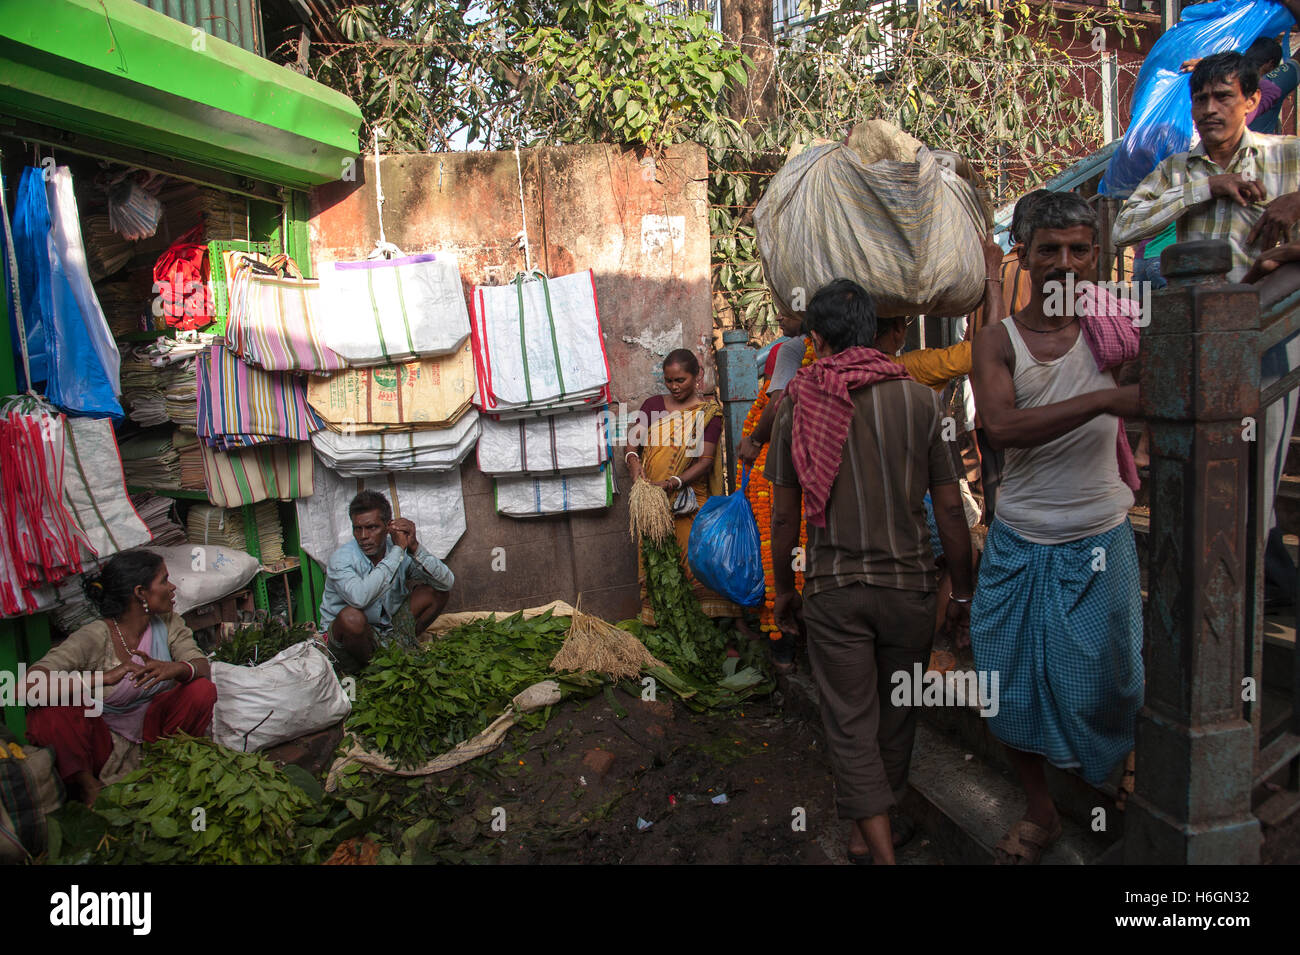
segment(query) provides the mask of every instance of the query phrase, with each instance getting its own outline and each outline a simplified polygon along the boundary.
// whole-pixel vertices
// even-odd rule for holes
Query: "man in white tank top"
[[[1081,326],[1080,308],[1049,307],[1065,284],[1096,280],[1099,249],[1096,213],[1077,194],[1055,193],[1039,198],[1026,211],[1026,239],[1018,254],[1032,281],[1032,298],[1022,311],[982,330],[975,338],[972,383],[987,438],[1006,454],[995,514],[980,567],[971,618],[971,643],[982,685],[998,688],[990,729],[1006,745],[1029,802],[1025,816],[996,846],[999,863],[1031,864],[1060,833],[1060,819],[1047,788],[1043,761],[1077,769],[1091,782],[1101,782],[1133,746],[1134,721],[1142,699],[1142,619],[1136,546],[1126,517],[1134,496],[1121,477],[1117,456],[1119,419],[1138,415],[1138,386],[1118,386],[1112,372],[1101,372]]]

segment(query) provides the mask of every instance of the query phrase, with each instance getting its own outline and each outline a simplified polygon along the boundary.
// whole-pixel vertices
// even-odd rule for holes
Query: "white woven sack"
[[[498,514],[511,517],[531,517],[605,508],[611,505],[613,492],[612,468],[607,462],[598,473],[544,477],[498,477],[495,481],[495,495]]]
[[[376,475],[391,471],[444,471],[457,468],[474,447],[479,437],[479,414],[472,409],[450,428],[402,432],[377,432],[345,434],[324,430],[312,434],[313,447],[321,460],[344,476],[355,477]]]
[[[481,432],[477,449],[478,470],[489,475],[522,474],[543,475],[597,470],[608,458],[607,415],[604,407],[596,410],[527,419],[501,421],[485,416],[481,419]]]
[[[394,517],[408,518],[416,525],[418,542],[440,559],[445,559],[467,529],[459,471],[393,473],[362,478],[345,478],[318,460],[314,464],[314,495],[296,500],[301,547],[320,564],[327,564],[334,551],[352,538],[351,522],[348,513],[349,503],[360,490],[369,489],[383,494],[392,505]]]
[[[754,221],[766,281],[779,305],[799,312],[819,289],[836,278],[851,278],[873,295],[878,315],[964,315],[978,307],[984,292],[984,266],[981,239],[984,229],[979,200],[971,184],[937,162],[927,147],[919,146],[914,163],[885,160],[867,163],[851,146],[840,142],[813,146],[791,159],[773,176],[755,210]]]
[[[478,367],[479,407],[489,412],[507,404],[520,407],[548,403],[560,398],[595,394],[609,382],[609,371],[598,312],[593,273],[589,270],[551,279],[535,271],[526,276],[521,272],[510,285],[475,288],[474,315],[476,362]]]
[[[261,566],[258,559],[242,551],[213,544],[195,545],[188,544],[168,547],[151,546],[146,548],[164,557],[170,581],[177,586],[174,611],[181,614],[213,602],[239,590],[259,572]]]
[[[307,640],[287,648],[268,661],[255,667],[239,666],[215,661],[211,664],[213,681],[217,690],[217,701],[213,711],[212,736],[220,745],[242,752],[254,752],[324,729],[346,718],[351,710],[350,702],[329,661],[313,640]]]
[[[122,463],[111,420],[106,418],[65,417],[64,425],[63,475],[65,506],[83,528],[100,561],[122,550],[146,543],[151,539],[151,532],[136,511],[127,492]]]
[[[469,335],[469,320],[456,256],[440,251],[387,260],[324,263],[320,272],[321,335],[324,343],[353,365],[378,365],[448,354],[460,346]]]

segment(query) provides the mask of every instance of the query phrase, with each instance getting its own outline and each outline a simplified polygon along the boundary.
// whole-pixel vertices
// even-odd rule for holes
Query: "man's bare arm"
[[[1138,385],[1099,390],[1036,408],[1019,409],[1015,404],[1015,391],[1009,363],[1010,341],[1004,325],[983,328],[975,338],[971,380],[985,433],[994,449],[1036,447],[1062,436],[1101,414],[1112,414],[1124,417],[1138,417]]]
[[[973,591],[972,559],[969,527],[966,522],[966,516],[959,482],[948,483],[929,486],[936,524],[950,576],[953,593],[960,597],[969,597]]]
[[[795,549],[798,545],[799,531],[801,520],[802,496],[801,487],[772,484],[773,500],[771,530],[771,547],[775,594],[790,593],[795,590],[796,579],[792,561]]]

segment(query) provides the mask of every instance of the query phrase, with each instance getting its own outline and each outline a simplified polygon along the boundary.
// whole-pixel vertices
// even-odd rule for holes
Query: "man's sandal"
[[[1048,830],[1026,819],[1018,820],[995,847],[995,865],[1034,865],[1038,863],[1043,851],[1058,839],[1063,831],[1059,817],[1052,830]]]

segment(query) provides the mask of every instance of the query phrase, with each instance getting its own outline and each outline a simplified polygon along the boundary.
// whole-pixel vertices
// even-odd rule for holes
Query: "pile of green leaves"
[[[145,746],[142,767],[121,782],[104,788],[92,809],[72,803],[50,818],[49,861],[64,863],[186,863],[263,864],[320,861],[342,834],[334,834],[349,818],[348,808],[325,800],[319,784],[305,771],[291,765],[282,772],[262,755],[237,753],[208,740],[181,736]]]
[[[668,667],[645,670],[695,710],[726,708],[756,694],[770,692],[773,685],[767,674],[767,659],[760,641],[737,640],[739,657],[727,656],[728,635],[710,618],[705,615],[682,566],[680,550],[675,538],[659,543],[643,538],[641,549],[647,580],[647,589],[656,623],[655,629],[644,628],[638,621],[624,621],[618,626],[635,634],[655,656]]]
[[[211,658],[216,661],[237,665],[254,666],[266,662],[285,649],[312,637],[316,630],[310,621],[289,627],[277,617],[270,617],[264,621],[240,628],[218,646]]]
[[[412,651],[392,645],[374,656],[358,684],[356,702],[346,727],[404,767],[421,764],[480,732],[502,712],[513,696],[538,681],[557,678],[563,685],[576,682],[568,675],[558,677],[547,669],[563,643],[571,618],[554,616],[549,612],[526,621],[520,612],[499,621],[494,615],[449,631],[444,637]]]

